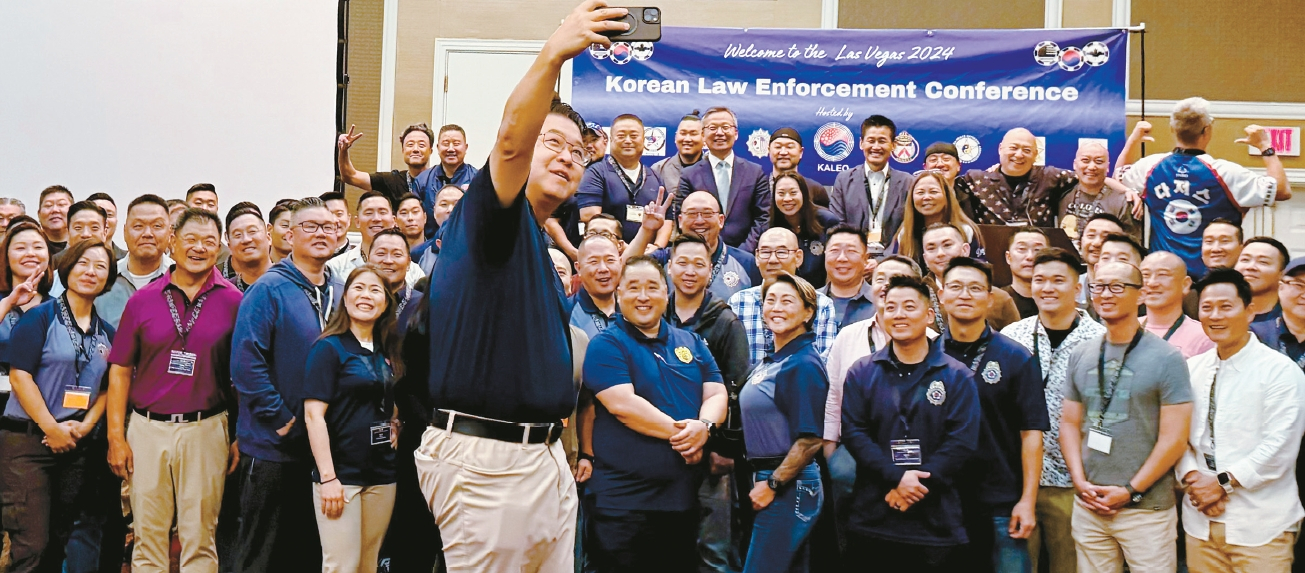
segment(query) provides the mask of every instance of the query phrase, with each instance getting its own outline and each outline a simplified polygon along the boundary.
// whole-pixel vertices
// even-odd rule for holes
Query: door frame
[[[435,42],[434,72],[432,78],[432,102],[431,115],[432,127],[445,124],[446,81],[450,56],[455,53],[507,54],[538,54],[544,45],[543,40],[503,40],[452,38],[437,38]],[[571,98],[572,76],[571,62],[567,61],[562,68],[557,89],[562,100],[569,102]]]

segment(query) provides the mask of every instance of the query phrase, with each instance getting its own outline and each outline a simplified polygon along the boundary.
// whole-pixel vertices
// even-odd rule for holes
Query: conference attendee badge
[[[890,440],[890,448],[895,466],[918,466],[922,464],[922,454],[920,440],[915,439]]]
[[[370,444],[374,446],[377,445],[389,445],[391,441],[392,427],[389,421],[385,421],[377,422],[371,426],[371,437]]]
[[[1104,429],[1094,428],[1089,431],[1087,444],[1090,449],[1097,451],[1103,454],[1109,455],[1111,450],[1112,438]]]
[[[63,408],[78,410],[88,409],[90,407],[92,388],[84,386],[70,385],[65,387],[65,393],[62,404]]]
[[[691,351],[686,347],[681,346],[676,348],[674,352],[676,357],[682,362],[686,364],[690,363],[693,357]]]
[[[867,243],[877,243],[882,244],[881,237],[882,239],[882,233],[880,229],[876,226],[867,232]]]
[[[644,217],[644,207],[635,205],[627,205],[626,210],[626,221],[628,222],[641,223]]]
[[[168,374],[193,377],[197,360],[197,354],[189,352],[176,350],[171,350],[167,371]]]

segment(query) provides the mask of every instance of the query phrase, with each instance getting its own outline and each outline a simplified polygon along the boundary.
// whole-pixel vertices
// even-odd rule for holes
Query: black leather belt
[[[435,410],[429,426],[451,431],[456,433],[514,443],[527,444],[537,444],[542,443],[551,444],[559,439],[564,428],[561,423],[552,423],[536,424],[509,422],[484,418],[443,410]],[[450,427],[450,417],[453,421]]]
[[[0,417],[0,430],[26,434],[43,436],[45,433],[36,422],[7,417]],[[60,423],[70,420],[74,420],[81,421],[82,417],[72,417],[65,420],[59,420]]]
[[[750,458],[746,461],[753,471],[772,471],[778,468],[782,463],[786,456],[780,456],[778,457],[756,458]]]
[[[151,412],[138,408],[132,408],[135,413],[153,421],[179,423],[191,423],[215,417],[227,411],[226,407],[221,405],[208,410],[177,414],[162,414]]]

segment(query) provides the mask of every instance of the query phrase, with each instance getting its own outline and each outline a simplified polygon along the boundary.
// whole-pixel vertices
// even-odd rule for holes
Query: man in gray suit
[[[867,232],[870,252],[888,245],[901,225],[905,203],[909,195],[912,178],[910,173],[892,169],[889,165],[896,135],[896,127],[893,121],[881,115],[871,115],[862,122],[860,147],[865,156],[865,165],[840,172],[830,192],[830,208],[840,220]]]

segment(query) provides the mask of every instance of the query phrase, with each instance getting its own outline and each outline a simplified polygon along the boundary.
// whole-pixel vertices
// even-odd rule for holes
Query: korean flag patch
[[[925,395],[930,403],[936,406],[941,406],[944,402],[946,398],[946,393],[944,385],[941,381],[936,380],[931,382]]]
[[[1001,380],[1001,370],[999,364],[995,361],[989,361],[985,367],[981,375],[984,381],[989,384],[995,384]]]

